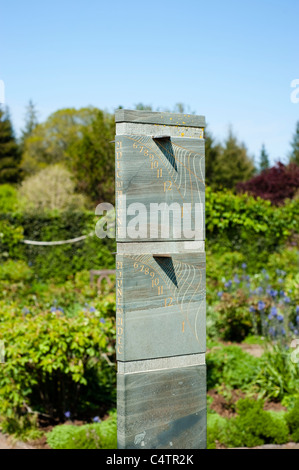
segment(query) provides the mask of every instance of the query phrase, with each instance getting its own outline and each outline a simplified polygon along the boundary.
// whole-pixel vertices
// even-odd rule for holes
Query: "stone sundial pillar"
[[[201,116],[141,111],[120,110],[116,111],[116,138],[115,142],[116,176],[117,251],[116,260],[116,319],[118,448],[125,449],[195,449],[206,447],[206,373],[205,358],[206,342],[205,319],[205,254],[204,247],[205,231],[204,136],[205,118]]]

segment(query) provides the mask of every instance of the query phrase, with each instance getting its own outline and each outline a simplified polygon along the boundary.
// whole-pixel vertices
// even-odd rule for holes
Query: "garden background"
[[[42,448],[116,448],[115,296],[113,275],[99,286],[90,280],[90,270],[115,269],[115,239],[98,239],[94,233],[98,218],[94,209],[99,202],[114,202],[114,115],[94,107],[61,109],[38,123],[36,106],[29,101],[21,137],[15,138],[8,108],[0,109],[0,337],[4,356],[0,369],[0,425],[2,432]],[[207,334],[208,448],[243,447],[299,442],[299,250],[299,121],[291,137],[287,163],[277,162],[271,166],[265,145],[255,161],[249,156],[245,145],[239,142],[231,128],[224,142],[217,141],[207,127],[206,134]],[[25,240],[44,241],[70,240],[85,235],[84,239],[76,243],[53,246],[28,245]],[[170,111],[185,112],[185,106],[178,102]],[[141,103],[135,109],[153,109]]]

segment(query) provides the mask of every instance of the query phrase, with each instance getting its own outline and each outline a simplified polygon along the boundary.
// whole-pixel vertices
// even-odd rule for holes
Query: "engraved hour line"
[[[160,155],[157,154],[155,150],[151,149],[146,143],[141,147],[148,147],[152,153],[153,152],[159,158],[163,165],[166,169],[173,183],[181,197],[184,202],[185,200],[178,187],[173,180],[173,178],[170,172],[161,158]],[[141,145],[140,142],[140,141],[134,139],[128,136],[126,136],[128,139],[134,141],[134,143]],[[193,221],[195,220],[191,212],[191,218]],[[164,193],[166,190],[166,188],[164,184]],[[196,175],[192,172],[190,173],[194,174],[195,178],[197,178]],[[184,149],[188,151],[189,150],[182,147],[180,148]],[[185,167],[188,171],[192,171],[186,167]],[[175,156],[174,158],[177,160]],[[179,160],[178,161],[182,164]],[[200,191],[199,194],[200,196]]]
[[[199,342],[197,331],[196,322],[194,326],[195,330],[194,332],[192,326],[190,323],[189,318],[189,314],[187,314],[186,320],[191,330],[194,334],[197,341]],[[185,314],[182,309],[182,303],[179,303],[179,301],[175,294],[175,290],[173,290],[175,300],[180,309],[183,316],[185,317]],[[197,269],[200,271],[200,282],[199,282],[195,291],[191,298],[192,299],[198,290],[201,285],[202,277],[202,273],[200,268]],[[196,268],[192,265],[188,263],[184,263],[178,262],[178,264],[180,268],[184,265],[188,266],[190,268],[192,267],[196,272]],[[184,282],[181,287],[187,283],[188,286],[191,287],[191,284],[188,283],[186,278]],[[143,256],[138,256],[137,259],[139,262],[141,261],[139,260],[143,258]],[[195,321],[197,319],[200,308],[199,306]],[[136,259],[130,256],[127,256],[133,260]],[[142,264],[147,264],[147,263],[142,260]],[[189,306],[188,309],[190,308],[191,302],[189,302]],[[177,275],[180,277],[181,273]],[[150,268],[153,269],[155,272],[155,268]],[[170,289],[172,288],[168,286],[169,290]]]
[[[157,154],[155,150],[153,150],[146,144],[143,145],[147,147],[154,153],[155,153],[158,158],[159,158],[163,165],[166,169],[169,174],[170,178],[171,178],[173,183],[180,195],[183,201],[184,201],[184,198],[181,193],[179,189],[176,185],[174,181],[173,180],[172,176],[170,172],[161,158],[161,156]],[[125,136],[129,139],[139,143],[139,141],[137,141],[134,139],[127,136]]]
[[[164,150],[178,162],[179,162],[182,167],[183,167],[191,174],[202,183],[205,185],[205,182],[198,177],[190,168],[190,164],[189,167],[183,164],[183,162],[176,157],[176,153],[175,152],[173,153],[169,152],[169,150],[160,143],[158,143],[158,146],[162,147]],[[173,147],[177,147],[178,148],[186,151],[189,152],[189,155],[188,155],[190,158],[190,153],[195,154],[194,155],[194,157],[198,156],[200,160],[204,158],[203,155],[201,155],[186,148],[178,145],[179,144],[173,143],[172,142]]]

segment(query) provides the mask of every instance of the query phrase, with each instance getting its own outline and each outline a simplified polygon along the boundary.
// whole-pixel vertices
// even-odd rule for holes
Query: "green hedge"
[[[82,235],[87,235],[94,232],[98,218],[91,212],[59,212],[44,214],[0,214],[0,259],[23,259],[32,267],[37,277],[45,280],[53,278],[63,281],[77,272],[86,269],[115,269],[115,239],[99,239],[96,235],[88,237],[84,240],[76,243],[54,246],[43,246],[27,245],[21,242],[22,239],[37,241],[52,241],[72,239]]]
[[[85,269],[115,268],[115,259],[112,253],[116,251],[115,239],[99,239],[94,235],[81,242],[59,246],[41,246],[25,245],[20,242],[22,238],[31,240],[44,241],[66,240],[94,232],[98,217],[91,212],[86,211],[82,212],[43,213],[29,214],[0,212],[0,259],[22,259],[32,265],[37,277],[44,279],[55,278],[63,281],[76,272]],[[279,207],[272,206],[269,201],[258,199],[245,195],[235,195],[228,191],[214,192],[208,187],[206,193],[206,220],[207,250],[221,254],[229,252],[239,252],[245,259],[248,264],[248,268],[260,269],[268,259],[270,253],[275,252],[289,240],[298,231],[299,221],[299,199],[290,201],[286,205]]]
[[[278,207],[272,206],[270,202],[262,199],[246,195],[235,195],[229,191],[213,192],[210,188],[206,188],[206,225],[207,249],[221,253],[237,251],[244,255],[249,266],[255,269],[260,268],[268,260],[269,254],[274,252],[292,238],[293,234],[298,233],[299,219],[299,199],[288,201],[284,206]]]

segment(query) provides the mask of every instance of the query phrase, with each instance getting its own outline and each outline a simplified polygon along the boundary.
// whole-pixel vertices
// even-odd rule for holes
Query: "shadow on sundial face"
[[[154,259],[160,267],[165,273],[177,288],[178,284],[176,276],[172,258],[170,257],[164,257],[154,256]]]
[[[177,165],[174,156],[174,151],[172,143],[170,139],[166,137],[161,139],[154,140],[159,149],[172,166],[177,173],[178,170]]]

